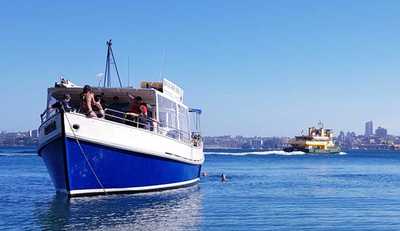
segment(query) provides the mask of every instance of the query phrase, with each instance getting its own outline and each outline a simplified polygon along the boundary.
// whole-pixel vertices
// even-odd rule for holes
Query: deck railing
[[[122,112],[117,110],[106,108],[105,111],[105,119],[112,121],[126,124],[131,126],[148,130],[156,133],[162,135],[196,146],[201,146],[201,137],[200,133],[189,133],[178,128],[169,126],[159,121],[149,117],[145,117],[135,113],[126,112]]]
[[[196,146],[200,146],[202,142],[201,135],[197,132],[193,132],[189,133],[186,131],[181,130],[175,127],[168,126],[168,125],[156,120],[149,117],[144,117],[138,114],[126,112],[122,112],[117,110],[107,108],[103,111],[105,111],[105,119],[108,120],[121,123],[153,132],[162,135]],[[42,124],[47,119],[53,114],[57,114],[55,113],[63,109],[55,108],[47,108],[40,116]]]

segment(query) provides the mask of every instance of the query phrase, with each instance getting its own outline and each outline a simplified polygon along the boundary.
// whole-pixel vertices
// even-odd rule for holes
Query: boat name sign
[[[179,102],[183,102],[183,89],[182,89],[178,86],[172,82],[166,79],[163,79],[162,82],[163,88],[163,92],[167,95],[171,97]]]

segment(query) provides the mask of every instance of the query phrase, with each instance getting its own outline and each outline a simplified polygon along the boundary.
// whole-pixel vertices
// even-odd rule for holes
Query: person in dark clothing
[[[71,98],[70,94],[66,94],[65,93],[64,98],[61,102],[65,111],[67,112],[71,112],[73,109],[70,105]]]
[[[69,94],[65,94],[62,100],[58,101],[52,105],[51,106],[52,109],[56,109],[66,111],[64,112],[69,112],[73,111],[73,109],[70,105],[71,96]]]
[[[112,103],[107,108],[112,110],[108,110],[107,114],[105,118],[112,121],[122,123],[124,122],[122,112],[118,112],[121,111],[120,106],[121,108],[121,104],[118,96],[114,96],[112,100]]]
[[[119,98],[118,96],[114,96],[112,99],[112,103],[107,107],[114,110],[120,110],[120,103]]]

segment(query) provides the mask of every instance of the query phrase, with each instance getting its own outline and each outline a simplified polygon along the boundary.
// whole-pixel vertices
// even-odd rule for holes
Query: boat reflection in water
[[[114,195],[103,197],[96,197],[69,199],[65,197],[55,196],[50,204],[37,204],[37,214],[40,227],[46,230],[79,230],[83,229],[94,230],[180,230],[197,229],[200,224],[201,198],[201,194],[197,185],[189,188],[179,189],[168,192],[159,192],[143,194],[129,195]],[[47,211],[43,206],[48,207]]]

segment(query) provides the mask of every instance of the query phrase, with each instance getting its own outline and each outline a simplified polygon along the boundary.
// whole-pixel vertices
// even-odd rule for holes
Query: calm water
[[[204,169],[210,176],[203,177],[199,186],[160,193],[91,197],[67,200],[64,198],[56,197],[45,167],[40,158],[28,150],[8,149],[0,149],[0,229],[31,230],[49,229],[54,230],[79,230],[83,229],[96,230],[293,230],[400,230],[400,153],[381,152],[351,153],[344,155],[319,156],[311,155],[274,155],[268,152],[263,152],[251,155],[238,151],[233,154],[208,154]],[[228,182],[221,183],[218,176],[223,172],[229,177]]]

